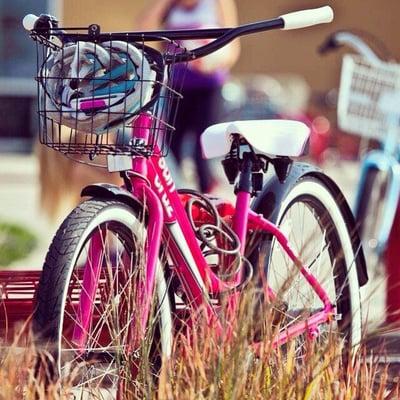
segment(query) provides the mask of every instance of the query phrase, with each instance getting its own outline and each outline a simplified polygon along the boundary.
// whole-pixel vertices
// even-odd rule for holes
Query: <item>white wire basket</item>
[[[345,55],[343,59],[338,104],[338,122],[339,126],[342,130],[368,138],[382,141],[389,132],[389,122],[394,120],[389,116],[393,114],[394,109],[398,109],[397,114],[400,114],[400,101],[396,102],[395,98],[400,99],[400,64],[382,62],[371,64],[359,56]]]

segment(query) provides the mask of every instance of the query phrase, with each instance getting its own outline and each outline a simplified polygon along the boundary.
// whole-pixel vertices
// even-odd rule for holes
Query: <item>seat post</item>
[[[249,209],[251,196],[253,192],[252,177],[253,161],[251,153],[245,152],[243,155],[243,161],[240,170],[239,181],[235,189],[236,197],[236,203],[235,212],[233,220],[233,229],[240,241],[241,245],[240,249],[242,255],[244,255],[245,245],[245,241],[247,230],[247,226]]]

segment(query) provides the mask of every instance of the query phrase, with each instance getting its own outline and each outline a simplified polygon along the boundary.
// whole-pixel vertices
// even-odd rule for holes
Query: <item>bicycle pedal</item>
[[[340,313],[334,313],[332,318],[334,321],[338,321],[342,320],[342,314]]]

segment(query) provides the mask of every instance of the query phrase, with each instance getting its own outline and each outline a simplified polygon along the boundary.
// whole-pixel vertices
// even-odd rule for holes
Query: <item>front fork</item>
[[[144,282],[139,282],[138,294],[140,293],[138,300],[140,307],[137,308],[140,313],[139,321],[140,325],[138,334],[143,338],[151,310],[154,289],[161,241],[161,236],[164,223],[164,218],[162,206],[157,196],[147,185],[141,178],[133,176],[131,180],[134,190],[134,194],[150,212],[148,214],[148,222],[146,234],[145,253],[145,267]],[[74,327],[73,331],[72,340],[82,354],[85,350],[85,346],[93,319],[95,298],[99,283],[101,272],[104,262],[103,249],[105,245],[105,241],[104,232],[100,229],[93,233],[89,245],[88,256],[83,273],[82,292],[80,296],[77,312],[77,322]]]
[[[160,252],[162,232],[164,224],[164,216],[162,206],[160,200],[154,192],[144,181],[139,178],[132,178],[134,193],[149,211],[148,216],[147,232],[145,254],[146,265],[145,274],[145,280],[142,293],[142,298],[140,303],[141,307],[141,314],[140,318],[142,334],[144,335],[151,309],[156,278],[156,273]]]
[[[164,216],[161,202],[149,185],[146,178],[148,174],[148,161],[144,156],[132,158],[130,180],[129,185],[132,189],[132,194],[137,198],[147,211],[148,221],[145,248],[145,267],[144,282],[139,282],[139,309],[140,337],[144,336],[150,314],[156,278],[162,231],[164,223]],[[74,327],[72,339],[81,353],[84,352],[88,334],[93,318],[95,297],[103,263],[101,259],[103,239],[101,231],[94,234],[89,245],[89,256],[84,269],[83,280],[83,289],[80,298],[77,312],[78,320]],[[132,137],[146,144],[150,135],[150,130],[153,122],[151,117],[147,114],[141,114],[137,119],[135,125],[132,129]]]

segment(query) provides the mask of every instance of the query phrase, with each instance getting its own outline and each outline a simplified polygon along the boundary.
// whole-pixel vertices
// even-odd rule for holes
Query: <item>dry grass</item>
[[[124,399],[139,398],[166,400],[203,399],[231,400],[238,399],[297,399],[301,400],[318,399],[363,399],[367,400],[400,399],[399,385],[390,384],[388,372],[377,360],[368,361],[366,347],[361,345],[351,357],[353,361],[345,364],[342,357],[343,340],[332,332],[326,333],[323,340],[313,341],[306,339],[302,341],[295,340],[279,348],[273,348],[272,341],[278,330],[275,316],[271,306],[262,310],[262,315],[266,317],[263,324],[255,326],[254,321],[255,308],[248,302],[241,306],[234,326],[225,318],[225,332],[232,330],[231,338],[218,336],[215,331],[200,314],[191,324],[195,329],[183,328],[176,334],[172,359],[164,363],[159,375],[157,391],[150,375],[150,359],[144,359],[136,380],[126,385]],[[15,340],[12,346],[3,351],[0,370],[0,399],[72,399],[67,393],[79,366],[75,366],[64,382],[45,388],[43,373],[40,379],[35,372],[35,349],[22,333]],[[251,343],[254,335],[263,336],[260,352],[256,356]],[[86,398],[94,399],[109,398],[94,394]],[[300,342],[302,350],[299,355]],[[27,330],[24,325],[22,332]],[[148,350],[141,353],[148,354]]]
[[[196,332],[189,336],[182,332],[178,335],[175,344],[174,359],[162,370],[158,395],[158,399],[219,399],[223,400],[244,399],[306,399],[366,399],[400,399],[399,385],[390,382],[387,368],[378,363],[377,359],[370,361],[366,346],[362,345],[352,352],[349,357],[353,362],[348,362],[343,358],[344,342],[337,333],[327,331],[319,341],[306,338],[297,339],[279,348],[274,348],[271,344],[279,329],[270,322],[277,320],[271,307],[264,309],[262,314],[268,321],[263,328],[263,339],[260,353],[255,355],[250,341],[259,330],[254,328],[253,308],[247,304],[239,310],[238,324],[233,328],[234,333],[232,340],[223,340],[205,323],[196,323]]]
[[[261,358],[254,357],[247,346],[237,344],[221,346],[208,338],[199,342],[188,358],[178,356],[172,368],[163,372],[158,399],[311,399],[398,399],[400,395],[399,386],[389,388],[387,369],[383,368],[376,363],[367,362],[366,352],[364,348],[354,356],[354,362],[345,367],[340,355],[341,341],[331,341],[327,346],[310,343],[301,361],[296,360],[294,342],[285,348],[273,350],[266,345]]]

